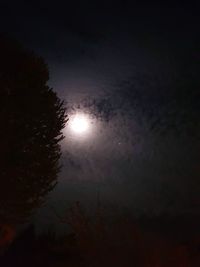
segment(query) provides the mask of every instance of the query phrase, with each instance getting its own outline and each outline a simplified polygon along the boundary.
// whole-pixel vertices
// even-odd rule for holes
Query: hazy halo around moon
[[[86,114],[80,113],[75,114],[70,120],[69,118],[69,124],[71,131],[75,134],[81,135],[86,133],[89,132],[90,128],[90,124],[89,119]]]
[[[90,146],[97,142],[97,138],[99,130],[99,124],[98,122],[90,112],[84,110],[76,109],[78,110],[72,110],[68,115],[68,120],[65,126],[63,133],[65,138],[64,139],[63,148],[67,148],[74,151],[79,145],[84,146],[84,147],[90,145]]]

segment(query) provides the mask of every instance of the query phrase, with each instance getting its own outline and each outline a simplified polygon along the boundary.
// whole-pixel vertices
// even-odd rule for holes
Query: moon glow
[[[89,119],[86,114],[78,113],[73,116],[69,122],[69,124],[71,131],[75,134],[80,135],[87,134],[85,133],[89,132],[90,128],[90,124]]]

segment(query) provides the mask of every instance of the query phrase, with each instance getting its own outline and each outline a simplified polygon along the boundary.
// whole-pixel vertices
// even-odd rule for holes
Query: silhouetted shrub
[[[39,207],[44,197],[55,185],[57,181],[57,174],[59,170],[59,164],[60,150],[59,141],[63,138],[62,131],[66,121],[64,102],[60,100],[57,95],[47,84],[49,77],[48,68],[43,59],[37,56],[32,52],[25,49],[16,41],[4,36],[0,36],[0,140],[0,222],[6,224],[14,225],[23,222],[35,208]]]

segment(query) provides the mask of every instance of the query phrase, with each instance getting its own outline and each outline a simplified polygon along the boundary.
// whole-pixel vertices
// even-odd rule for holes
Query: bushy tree
[[[47,84],[49,77],[48,67],[42,58],[25,49],[18,42],[0,35],[0,141],[0,222],[13,224],[23,222],[34,208],[38,207],[46,194],[55,186],[59,169],[60,146],[59,142],[63,137],[62,133],[66,120],[64,103],[58,97],[56,93]]]

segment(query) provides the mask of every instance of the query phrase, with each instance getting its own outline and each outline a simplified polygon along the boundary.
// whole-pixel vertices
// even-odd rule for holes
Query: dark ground
[[[138,266],[167,267],[171,266],[182,267],[195,267],[200,266],[200,232],[198,229],[200,222],[200,218],[188,218],[188,216],[183,216],[172,218],[163,216],[158,218],[142,218],[136,221],[130,218],[119,218],[108,223],[105,218],[99,213],[93,218],[88,218],[86,214],[82,212],[79,206],[75,206],[66,223],[70,225],[72,231],[69,235],[58,236],[52,231],[48,231],[39,235],[36,234],[34,226],[30,226],[18,235],[12,243],[1,255],[0,262],[0,266],[4,267],[17,266],[50,266],[111,266]]]

